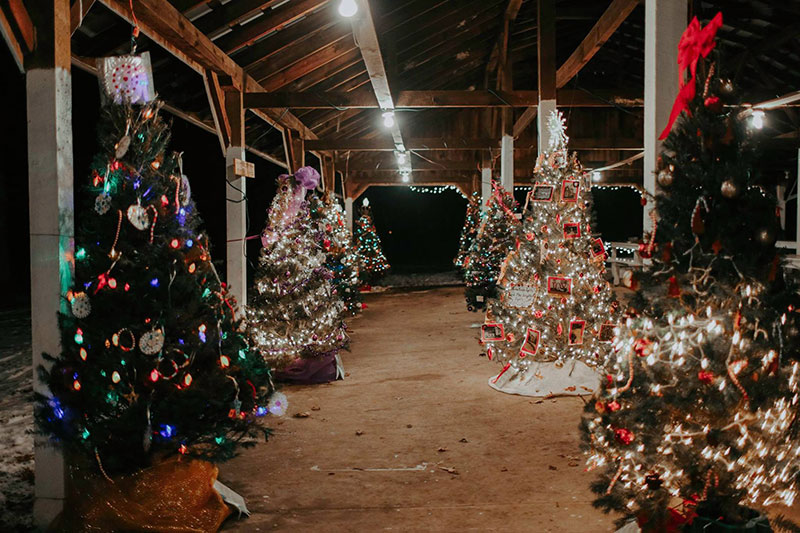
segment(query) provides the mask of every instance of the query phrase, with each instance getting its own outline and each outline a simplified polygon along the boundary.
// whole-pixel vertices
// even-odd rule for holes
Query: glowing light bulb
[[[342,0],[339,5],[338,10],[340,15],[344,17],[349,18],[355,15],[358,11],[358,6],[355,0]]]
[[[751,125],[756,129],[762,129],[764,124],[764,119],[765,115],[764,111],[760,110],[753,110],[751,120]]]
[[[601,181],[602,176],[601,172],[597,171],[593,171],[592,174],[592,181],[596,183]]]
[[[393,111],[387,111],[382,113],[383,121],[383,125],[387,128],[392,128],[395,124],[395,117]]]

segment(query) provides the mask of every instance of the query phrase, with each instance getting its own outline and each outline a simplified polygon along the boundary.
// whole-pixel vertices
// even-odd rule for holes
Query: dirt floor
[[[421,291],[367,295],[364,315],[352,322],[353,351],[343,356],[347,379],[329,385],[284,387],[291,403],[287,417],[274,422],[275,437],[221,467],[220,479],[245,497],[253,514],[249,519],[228,521],[226,531],[425,531],[614,532],[614,518],[592,508],[589,484],[593,476],[584,472],[577,427],[583,403],[578,397],[541,400],[498,393],[487,386],[487,378],[500,370],[496,365],[479,356],[478,329],[469,327],[483,318],[465,310],[461,287]]]

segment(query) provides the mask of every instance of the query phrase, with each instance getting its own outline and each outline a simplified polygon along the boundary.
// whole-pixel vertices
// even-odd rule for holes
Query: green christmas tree
[[[531,209],[524,211],[518,246],[509,255],[499,275],[498,297],[489,299],[483,338],[489,358],[498,360],[504,367],[492,383],[502,389],[532,396],[592,392],[596,386],[596,374],[589,368],[597,365],[613,335],[618,307],[609,284],[603,277],[605,253],[601,239],[592,232],[591,181],[574,154],[568,154],[562,114],[554,112],[548,119],[551,141],[548,149],[540,158],[533,177],[533,189],[529,197]],[[566,375],[563,379],[556,377],[561,367]],[[576,364],[581,367],[576,374]]]
[[[464,268],[464,263],[469,253],[471,245],[474,241],[479,229],[481,217],[481,213],[480,198],[477,192],[471,195],[467,202],[465,218],[464,224],[460,235],[458,252],[453,262],[456,267],[463,272]]]
[[[361,209],[361,215],[356,222],[353,235],[359,262],[359,274],[362,284],[370,284],[375,282],[388,272],[390,265],[382,250],[381,243],[374,224],[370,207],[366,198]]]
[[[302,167],[293,176],[281,175],[278,179],[278,191],[270,208],[267,226],[262,234],[262,250],[255,281],[256,294],[249,307],[248,327],[255,345],[270,364],[277,369],[281,369],[301,358],[312,359],[337,353],[348,345],[349,340],[343,320],[344,304],[331,286],[332,273],[325,267],[326,257],[320,232],[310,219],[308,203],[305,199],[307,191],[314,189],[319,181],[319,175],[312,167]]]
[[[517,204],[512,195],[493,182],[493,195],[489,200],[484,219],[466,258],[464,266],[466,287],[465,294],[468,310],[476,311],[484,308],[488,298],[497,297],[496,284],[502,263],[515,245],[518,222],[513,211]]]
[[[703,30],[695,18],[683,38],[703,43],[701,48],[682,51],[679,63],[687,75],[672,115],[680,116],[665,141],[656,202],[657,226],[642,248],[646,255],[653,251],[652,268],[641,277],[632,317],[620,329],[607,363],[607,377],[593,402],[588,403],[582,426],[589,466],[597,470],[600,478],[591,486],[598,496],[595,505],[637,518],[644,531],[662,531],[683,526],[687,531],[767,531],[770,526],[747,505],[794,504],[800,472],[800,442],[797,424],[800,366],[784,348],[790,326],[796,332],[797,308],[785,303],[797,290],[785,276],[774,242],[778,223],[775,197],[760,185],[754,135],[748,128],[748,110],[740,106],[732,83],[724,77],[724,59],[714,49],[714,34],[722,22],[720,13]],[[743,529],[746,522],[757,525],[757,529]]]
[[[60,317],[62,353],[50,358],[51,369],[39,371],[52,393],[52,397],[36,396],[36,415],[39,428],[59,444],[110,473],[130,472],[147,466],[155,459],[180,452],[215,461],[231,458],[237,447],[262,430],[256,419],[269,411],[270,372],[243,332],[237,304],[220,281],[211,260],[207,236],[200,229],[201,221],[190,195],[189,181],[178,171],[176,155],[166,152],[170,130],[159,114],[160,104],[156,102],[141,106],[109,104],[103,108],[99,128],[100,151],[94,162],[90,182],[80,199],[82,221],[76,233],[75,284],[69,294],[71,313]]]
[[[326,253],[326,259],[325,266],[333,275],[332,283],[335,293],[343,300],[347,314],[353,316],[360,312],[362,299],[359,286],[358,258],[352,243],[352,236],[345,223],[345,213],[341,206],[330,193],[326,193],[322,199],[314,195],[311,201],[310,211],[312,219],[320,225],[320,235],[322,239],[322,246]]]

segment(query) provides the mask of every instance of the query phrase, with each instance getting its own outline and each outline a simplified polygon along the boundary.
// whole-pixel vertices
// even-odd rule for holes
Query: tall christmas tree
[[[476,191],[467,201],[465,219],[460,236],[458,253],[454,259],[454,264],[459,270],[463,271],[465,262],[470,250],[470,248],[476,237],[480,225],[481,215],[480,197]]]
[[[466,284],[465,295],[468,311],[477,311],[485,307],[487,299],[496,296],[496,284],[502,263],[514,246],[517,227],[519,223],[513,211],[517,204],[512,195],[493,181],[493,195],[489,200],[482,224],[465,260],[464,269],[464,276]]]
[[[278,190],[269,211],[268,223],[262,235],[263,246],[255,282],[256,292],[249,309],[248,326],[256,346],[271,365],[280,370],[300,359],[321,359],[332,366],[339,351],[347,346],[349,341],[343,320],[344,305],[329,283],[333,276],[325,266],[326,257],[319,231],[310,219],[306,192],[315,188],[319,181],[319,174],[312,167],[302,167],[293,176],[281,175],[278,179]]]
[[[362,301],[359,284],[358,257],[353,246],[351,234],[346,225],[344,211],[331,193],[327,192],[322,198],[314,196],[311,201],[310,211],[312,219],[318,223],[322,240],[322,246],[326,253],[326,260],[325,265],[333,275],[331,282],[336,293],[344,302],[346,313],[352,317],[361,311]]]
[[[595,505],[636,517],[645,531],[663,531],[685,526],[688,531],[769,531],[766,520],[746,505],[793,504],[800,474],[800,442],[797,423],[800,367],[786,350],[786,341],[797,335],[798,309],[785,301],[797,291],[787,280],[774,244],[778,224],[775,197],[760,186],[753,135],[748,129],[748,110],[739,105],[732,82],[720,75],[726,65],[714,49],[714,35],[723,22],[720,13],[703,30],[695,18],[680,41],[695,44],[680,50],[679,65],[688,75],[681,88],[669,125],[657,181],[660,187],[655,203],[658,224],[644,246],[645,253],[653,252],[653,268],[641,278],[632,318],[620,329],[607,365],[607,379],[594,401],[587,405],[583,426],[589,465],[600,472],[592,488],[598,496]]]
[[[503,366],[499,375],[489,382],[503,391],[534,396],[591,392],[596,388],[597,376],[587,365],[595,366],[612,336],[618,306],[607,281],[603,278],[605,253],[602,241],[592,230],[590,178],[583,170],[575,154],[568,154],[563,118],[554,111],[548,119],[550,145],[538,161],[529,198],[531,209],[525,211],[516,249],[509,255],[499,275],[498,298],[489,301],[482,339],[485,343],[489,358],[498,360]]]
[[[353,237],[359,261],[359,274],[362,284],[371,284],[378,280],[389,271],[390,265],[381,248],[381,242],[374,225],[371,211],[367,198],[362,205],[360,218],[356,221]]]
[[[270,371],[240,328],[240,312],[212,265],[207,236],[200,229],[201,220],[191,199],[188,179],[178,169],[176,156],[165,151],[170,138],[169,128],[159,114],[159,102],[142,105],[106,105],[102,110],[99,132],[99,150],[86,191],[79,199],[82,211],[76,237],[75,284],[68,294],[71,313],[61,316],[62,353],[50,359],[53,367],[39,370],[53,397],[37,396],[36,411],[38,426],[56,442],[110,474],[135,471],[166,455],[182,453],[212,460],[228,460],[245,440],[261,431],[255,419],[269,411]]]

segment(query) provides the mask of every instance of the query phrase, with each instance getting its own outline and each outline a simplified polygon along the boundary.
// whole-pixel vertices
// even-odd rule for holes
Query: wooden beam
[[[4,11],[0,8],[0,33],[5,41],[18,68],[21,74],[25,72],[25,58],[26,52],[15,34],[13,21],[7,17]]]
[[[231,125],[225,107],[225,95],[220,85],[216,72],[207,69],[203,79],[215,127],[223,154],[231,144]]]
[[[538,102],[538,91],[522,90],[515,91],[511,90],[410,90],[397,93],[395,104],[396,109],[454,108],[535,107]],[[338,91],[270,92],[249,93],[245,95],[245,108],[338,109],[376,109],[380,107],[373,91],[359,90],[347,92]],[[565,107],[642,107],[643,97],[621,91],[598,91],[591,93],[580,90],[561,90],[557,92],[559,101]]]
[[[454,138],[440,137],[436,138],[407,138],[405,145],[408,150],[417,151],[481,150],[496,149],[500,147],[500,140],[496,138]],[[392,151],[396,148],[390,139],[382,138],[346,138],[344,139],[326,139],[308,140],[305,144],[306,149],[324,151],[332,150],[343,151]],[[569,148],[574,150],[642,150],[642,140],[633,138],[599,139],[592,137],[586,138],[570,138]],[[521,138],[516,141],[515,145],[517,150],[528,150],[535,149],[537,144],[535,138]]]
[[[323,156],[321,162],[323,189],[332,193],[335,191],[336,167],[334,158],[329,156]]]
[[[343,38],[336,41],[317,50],[301,60],[278,72],[273,73],[268,76],[259,79],[259,83],[264,87],[267,92],[275,91],[297,80],[319,68],[345,55],[356,47],[350,36],[348,34],[347,38]]]
[[[304,156],[305,148],[303,140],[296,132],[290,129],[285,129],[283,132],[283,141],[286,158],[286,160],[290,173],[294,173],[304,165]]]
[[[522,0],[509,0],[504,16],[503,30],[502,31],[490,54],[489,60],[487,64],[486,71],[487,76],[496,69],[498,68],[500,59],[501,47],[501,43],[506,39],[508,30],[510,23],[516,19],[522,4]],[[505,25],[507,21],[509,25]]]
[[[556,87],[560,88],[565,86],[593,57],[627,18],[638,4],[640,0],[614,0],[583,40],[564,63],[560,66],[556,74]]]
[[[36,35],[34,25],[28,12],[22,0],[5,0],[12,19],[21,38],[21,45],[27,53],[32,52],[36,46]]]
[[[74,34],[75,32],[80,26],[83,20],[95,2],[95,0],[75,0],[72,5],[70,11],[70,24],[71,34]]]

